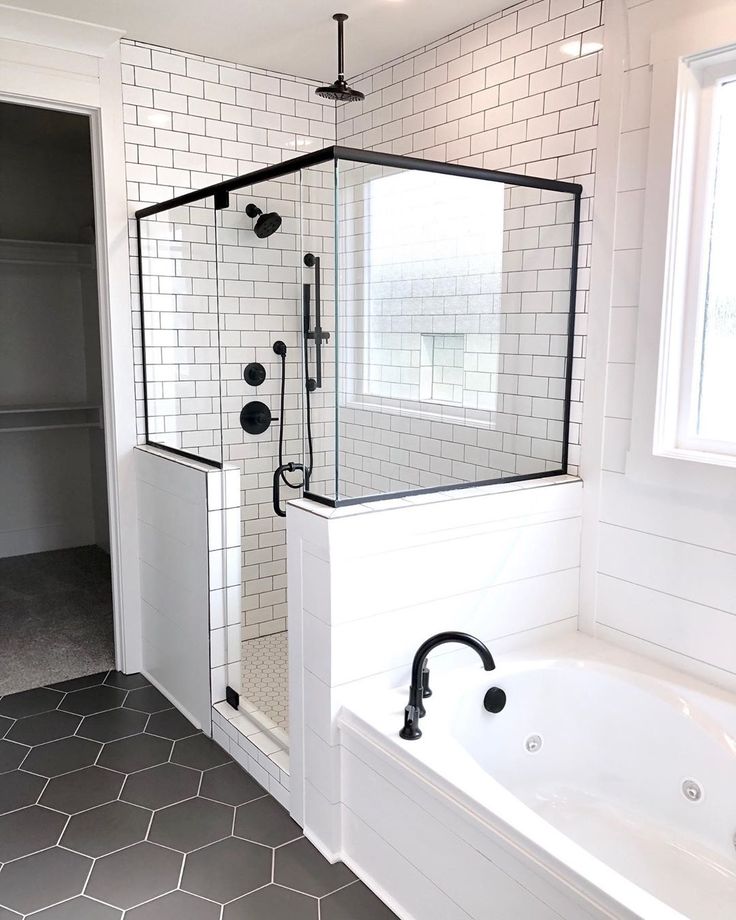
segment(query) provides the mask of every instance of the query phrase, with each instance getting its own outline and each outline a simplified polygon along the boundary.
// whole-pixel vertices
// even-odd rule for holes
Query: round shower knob
[[[252,386],[256,387],[262,384],[266,377],[266,372],[264,366],[260,363],[249,363],[245,368],[243,374],[243,380]]]
[[[273,419],[269,407],[262,402],[258,401],[251,401],[244,406],[240,413],[240,423],[243,430],[250,434],[255,435],[264,433],[269,427]]]

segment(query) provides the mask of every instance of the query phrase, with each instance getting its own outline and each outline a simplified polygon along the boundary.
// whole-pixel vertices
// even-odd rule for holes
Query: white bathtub
[[[407,692],[393,691],[377,698],[354,701],[340,712],[343,858],[357,868],[402,917],[418,920],[534,920],[614,917],[659,920],[735,920],[736,908],[736,701],[732,696],[639,657],[579,635],[499,658],[496,670],[486,674],[478,664],[434,676],[421,740],[406,743],[398,737]],[[491,685],[506,690],[507,707],[496,716],[483,710],[483,695]],[[701,789],[700,799],[690,800],[682,789],[691,780]]]

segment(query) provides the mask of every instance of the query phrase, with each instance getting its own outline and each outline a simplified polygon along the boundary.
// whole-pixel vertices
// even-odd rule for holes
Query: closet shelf
[[[0,432],[12,432],[81,428],[102,428],[102,407],[94,404],[57,404],[48,405],[0,406]]]
[[[87,268],[94,266],[95,262],[94,244],[67,243],[48,241],[30,241],[0,238],[0,264],[21,265],[42,265],[65,266]]]

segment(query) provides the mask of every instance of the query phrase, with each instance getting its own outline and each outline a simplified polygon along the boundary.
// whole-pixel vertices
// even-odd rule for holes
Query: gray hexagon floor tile
[[[22,920],[21,915],[0,906],[0,920]]]
[[[92,857],[102,856],[144,840],[149,827],[152,815],[151,811],[125,802],[115,801],[91,809],[72,816],[60,842],[63,846]]]
[[[298,838],[302,836],[302,830],[291,818],[286,810],[270,796],[266,796],[250,803],[240,806],[237,810],[234,831],[235,835],[266,845],[276,847]]]
[[[147,842],[143,842],[103,857],[96,861],[86,888],[86,893],[116,907],[127,908],[136,906],[175,889],[178,883],[183,858],[181,854]]]
[[[317,920],[319,907],[316,899],[300,893],[272,884],[224,906],[223,920]]]
[[[231,762],[232,758],[217,744],[209,738],[202,734],[198,735],[175,742],[171,758],[172,762],[201,770],[205,770]]]
[[[70,713],[55,710],[35,715],[18,719],[6,735],[7,739],[33,746],[74,735],[81,721],[80,717]]]
[[[308,840],[302,838],[275,850],[274,881],[288,887],[320,898],[338,889],[355,880],[355,875],[342,863],[329,864]]]
[[[197,797],[159,810],[155,814],[148,837],[152,841],[183,852],[189,852],[231,835],[233,823],[234,811],[232,807]]]
[[[58,847],[54,847],[4,865],[0,873],[0,903],[23,914],[32,913],[80,894],[87,878],[92,860]]]
[[[101,749],[101,744],[75,736],[35,746],[24,763],[24,769],[48,777],[58,776],[94,764]]]
[[[134,689],[129,692],[125,701],[124,706],[129,709],[149,713],[154,713],[172,708],[172,703],[162,694],[155,688],[150,685],[141,689]]]
[[[78,736],[102,742],[108,742],[124,738],[138,733],[144,730],[148,717],[145,713],[137,712],[122,708],[85,717],[77,732]]]
[[[67,692],[71,692],[93,686],[101,685],[104,682],[108,672],[101,672],[84,676],[63,681],[49,685],[50,688],[60,691]]]
[[[168,740],[142,733],[127,738],[105,744],[104,748],[98,760],[98,764],[126,773],[131,773],[167,762],[172,748],[172,742]]]
[[[34,805],[0,816],[0,863],[7,862],[56,845],[67,820],[65,815]]]
[[[0,699],[0,715],[12,718],[21,718],[38,714],[56,709],[63,698],[63,694],[57,691],[46,688],[37,688],[5,696]]]
[[[0,716],[0,738],[4,737],[12,725],[14,720],[4,716]]]
[[[98,767],[92,766],[50,780],[40,800],[40,804],[56,809],[70,815],[115,800],[118,796],[123,785],[124,775]]]
[[[149,683],[143,675],[138,673],[128,675],[118,671],[111,671],[105,679],[105,684],[126,690],[136,689],[149,686]]]
[[[146,727],[146,732],[158,736],[174,741],[198,734],[198,730],[176,709],[171,709],[152,714]]]
[[[126,691],[105,685],[101,685],[75,691],[67,694],[59,708],[65,711],[74,713],[81,716],[86,716],[121,707],[126,696]]]
[[[34,804],[38,799],[46,784],[46,779],[21,771],[14,771],[0,775],[0,815],[4,814],[22,807]]]
[[[211,900],[224,903],[248,893],[271,881],[272,850],[232,837],[196,851],[187,856],[180,887],[185,890]]]
[[[126,912],[126,920],[220,920],[220,906],[183,891],[174,891],[148,903]]]
[[[17,769],[24,760],[30,749],[28,746],[23,745],[3,739],[0,742],[0,773],[2,773]]]
[[[362,882],[358,881],[322,899],[320,904],[321,920],[396,920],[396,915],[365,886]]]
[[[267,791],[237,764],[232,762],[227,764],[207,770],[203,775],[202,785],[200,790],[200,794],[216,801],[236,806],[267,795]]]
[[[197,794],[202,772],[173,764],[164,764],[130,775],[126,780],[120,798],[126,801],[153,809],[162,808],[192,797]]]
[[[120,920],[123,913],[119,910],[84,896],[80,896],[32,915],[32,920]]]

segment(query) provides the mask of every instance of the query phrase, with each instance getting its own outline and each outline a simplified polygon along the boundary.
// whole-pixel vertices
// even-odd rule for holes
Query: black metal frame
[[[142,370],[146,444],[221,469],[222,463],[150,440],[148,413],[141,230],[141,221],[156,214],[213,197],[215,211],[229,206],[229,193],[332,161],[336,169],[339,160],[406,170],[418,170],[563,193],[573,196],[574,208],[568,327],[561,464],[560,469],[536,473],[351,498],[333,499],[305,490],[304,497],[333,508],[422,494],[458,490],[501,483],[547,478],[567,474],[568,466],[575,318],[580,240],[580,226],[582,185],[575,183],[409,157],[335,145],[289,159],[283,162],[148,206],[136,211],[140,314],[141,320]]]

